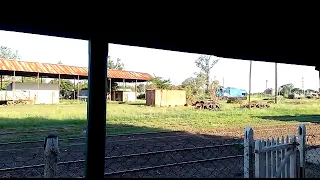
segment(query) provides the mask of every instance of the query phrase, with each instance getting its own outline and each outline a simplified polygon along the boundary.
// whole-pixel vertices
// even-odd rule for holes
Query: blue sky
[[[52,63],[56,63],[61,60],[63,64],[70,65],[88,67],[88,41],[29,34],[4,31],[0,31],[0,45],[9,47],[14,50],[18,50],[22,61],[30,61]],[[199,56],[199,54],[194,54],[145,48],[111,44],[109,46],[109,55],[114,59],[119,58],[124,62],[126,70],[144,72],[166,78],[170,78],[174,84],[179,84],[185,79],[193,75],[193,73],[199,71],[194,62]],[[241,88],[248,90],[249,86],[249,61],[245,60],[240,60],[220,58],[220,61],[213,67],[210,78],[218,80],[222,83],[223,77],[225,86]],[[315,67],[283,64],[278,64],[278,84],[292,83],[297,87],[301,88],[302,84],[302,77],[304,77],[304,85],[305,89],[313,89],[318,90],[319,86],[319,72],[315,70]],[[252,73],[252,92],[260,92],[264,90],[266,85],[266,80],[268,80],[268,87],[274,88],[275,80],[274,63],[260,62],[253,62]]]

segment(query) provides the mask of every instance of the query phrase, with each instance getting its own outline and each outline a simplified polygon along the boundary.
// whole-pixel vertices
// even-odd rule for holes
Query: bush
[[[227,103],[240,104],[242,103],[242,99],[238,98],[228,98]]]
[[[141,94],[137,96],[137,99],[144,99],[142,100],[146,99],[145,94]]]

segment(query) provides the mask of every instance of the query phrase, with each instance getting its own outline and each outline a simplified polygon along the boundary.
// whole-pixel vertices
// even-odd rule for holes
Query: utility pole
[[[223,87],[225,87],[224,81],[224,77],[223,80]]]
[[[266,96],[268,94],[267,89],[268,91],[268,80],[266,80],[266,85],[265,92]]]
[[[305,95],[304,84],[304,77],[302,77],[302,90],[304,95]]]
[[[248,96],[249,104],[249,109],[251,109],[251,81],[252,67],[252,62],[250,59],[250,63],[249,78],[249,98]]]
[[[278,88],[277,79],[278,81],[277,72],[277,63],[275,63],[275,104],[278,104]]]

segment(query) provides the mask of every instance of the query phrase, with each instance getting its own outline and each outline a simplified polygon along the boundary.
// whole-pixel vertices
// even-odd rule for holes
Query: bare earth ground
[[[139,135],[107,136],[105,168],[106,177],[214,177],[239,178],[243,177],[243,147],[234,143],[243,143],[243,128],[220,128],[205,134],[196,133],[171,132],[163,133],[154,133]],[[43,162],[44,164],[43,141],[38,142],[17,144],[4,144],[0,145],[0,177],[43,177]],[[83,177],[85,152],[85,139],[64,140],[59,141],[60,152],[59,156],[58,177]],[[320,151],[317,150],[320,144],[320,132],[318,132],[320,125],[308,123],[307,126],[308,141],[310,148],[307,154],[307,177],[320,177],[319,171],[320,169]],[[290,125],[286,126],[254,127],[255,139],[273,137],[297,133],[297,125]],[[39,167],[32,167],[20,169],[5,169],[5,168],[39,165]]]

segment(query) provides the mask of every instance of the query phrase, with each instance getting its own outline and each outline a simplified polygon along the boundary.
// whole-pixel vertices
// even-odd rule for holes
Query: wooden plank
[[[271,176],[272,178],[275,177],[276,171],[276,151],[271,151]],[[271,143],[272,146],[275,146],[275,142],[274,138],[272,138]]]
[[[261,169],[262,167],[260,161],[261,161],[261,157],[259,153],[255,153],[255,178],[261,178]],[[256,140],[255,143],[255,150],[260,150],[262,148],[261,145],[261,140]]]
[[[281,177],[281,174],[282,170],[289,161],[289,159],[293,154],[294,152],[291,148],[288,153],[288,155],[287,153],[284,159],[285,160],[281,162],[276,173],[276,176],[274,177],[279,178]]]
[[[290,158],[288,163],[286,163],[285,168],[285,178],[289,178],[290,176]],[[289,138],[290,137],[286,136],[285,143],[288,144],[289,142]],[[285,149],[285,153],[288,154],[289,150],[288,152],[288,149]]]
[[[245,128],[244,149],[244,178],[253,178],[253,174],[254,168],[253,170],[254,156],[253,149],[254,147],[253,130],[251,127],[247,127]]]
[[[271,176],[271,152],[273,151],[268,151],[266,154],[266,178],[270,178]],[[266,147],[270,147],[271,145],[271,143],[269,139],[267,139],[266,143]]]
[[[259,165],[261,166],[260,173],[261,176],[259,177],[264,178],[266,177],[266,167],[265,169],[266,163],[266,153],[264,152],[263,151],[260,155],[261,158],[260,161],[261,164]],[[267,141],[263,140],[261,142],[261,149],[265,148],[266,144],[266,142]]]
[[[290,178],[296,178],[296,156],[297,156],[296,152],[296,148],[293,148],[293,152],[291,156],[290,157]],[[296,141],[296,136],[291,136],[290,139],[290,143],[292,143]]]
[[[294,147],[294,145],[290,143],[291,144],[281,144],[279,143],[278,145],[270,147],[266,147],[260,150],[255,150],[256,153],[272,151],[280,150],[283,149],[290,148]]]
[[[281,161],[284,161],[285,159],[285,149],[281,149]],[[281,169],[281,178],[285,178],[285,167]],[[281,140],[281,144],[284,145],[285,144],[284,141],[284,137],[282,136]]]
[[[306,160],[306,128],[304,124],[300,124],[298,128],[299,145],[298,147],[300,155],[300,160],[299,173],[300,177],[298,178],[305,178],[305,174]]]
[[[280,171],[279,170],[280,162],[281,164],[280,151],[278,150],[276,150],[276,172]],[[278,137],[276,141],[276,146],[279,146],[280,142]]]

